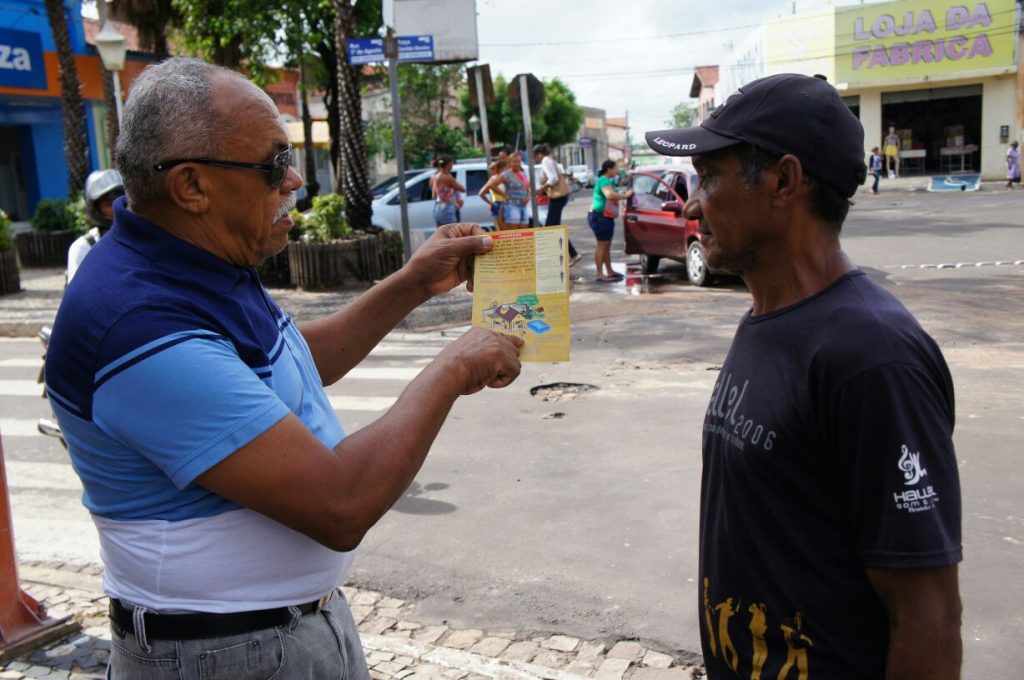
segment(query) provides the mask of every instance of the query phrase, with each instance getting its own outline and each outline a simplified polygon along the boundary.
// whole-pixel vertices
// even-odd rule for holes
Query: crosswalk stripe
[[[376,380],[394,380],[409,381],[416,377],[422,369],[422,367],[367,367],[357,366],[349,371],[342,380],[343,382],[346,378]]]
[[[445,345],[419,345],[404,343],[390,343],[384,342],[373,349],[370,353],[370,357],[385,356],[429,357],[435,356],[444,349]]]
[[[38,370],[42,364],[41,358],[9,358],[7,359],[0,360],[0,368],[33,368]]]
[[[31,488],[61,490],[82,491],[81,481],[68,463],[49,463],[8,460],[4,462],[8,483],[11,488]]]
[[[359,397],[355,396],[332,395],[328,395],[331,406],[334,410],[350,412],[357,411],[365,411],[376,412],[383,411],[391,407],[396,400],[396,397],[364,396]]]
[[[37,425],[37,421],[30,419],[0,419],[0,436],[9,437],[43,436],[38,432]]]
[[[0,380],[0,396],[41,396],[42,392],[42,386],[34,380]]]

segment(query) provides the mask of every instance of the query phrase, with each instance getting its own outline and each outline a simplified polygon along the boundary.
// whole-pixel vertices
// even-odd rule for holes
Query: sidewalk
[[[521,631],[456,630],[442,624],[416,620],[416,602],[395,599],[384,594],[345,587],[345,592],[358,627],[373,680],[618,680],[691,680],[704,677],[698,656],[681,652],[667,653],[650,648],[636,640],[583,640],[567,635]],[[112,645],[106,615],[107,599],[102,593],[100,567],[82,564],[20,564],[19,568],[22,587],[47,607],[52,617],[72,615],[82,624],[83,632],[15,661],[0,664],[0,679],[100,680],[103,676]]]
[[[879,194],[895,192],[926,192],[931,182],[932,175],[918,175],[906,177],[899,177],[892,179],[882,176],[879,185]],[[979,191],[984,192],[998,191],[1005,188],[1005,180],[982,181]],[[871,195],[871,189],[873,178],[869,175],[865,183],[857,189],[857,195]],[[970,173],[950,173],[954,175]]]
[[[42,325],[52,324],[64,290],[64,270],[57,268],[26,268],[21,270],[22,292],[0,296],[0,337],[33,337]],[[297,321],[319,317],[342,308],[361,294],[365,289],[336,291],[308,292],[286,288],[274,288],[269,290],[279,305]],[[468,322],[471,317],[472,297],[462,286],[448,293],[436,297],[414,310],[397,327],[408,330]]]

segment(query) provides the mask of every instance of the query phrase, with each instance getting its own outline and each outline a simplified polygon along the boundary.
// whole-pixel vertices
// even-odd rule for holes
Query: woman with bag
[[[448,155],[442,155],[433,162],[436,172],[430,181],[433,196],[435,200],[433,215],[437,227],[457,222],[460,200],[458,193],[465,193],[465,188],[458,182],[452,174],[453,159]]]
[[[631,188],[622,193],[616,192],[613,178],[617,173],[617,162],[612,160],[606,160],[602,164],[600,173],[594,188],[591,209],[588,215],[588,223],[595,235],[597,242],[594,256],[597,274],[596,281],[600,283],[611,283],[622,279],[623,275],[614,271],[611,264],[610,246],[614,233],[614,221],[619,215],[619,200],[629,199],[634,193]]]
[[[534,161],[540,165],[543,179],[539,192],[545,194],[549,197],[548,212],[544,226],[556,226],[562,224],[562,212],[569,199],[570,189],[567,176],[564,170],[549,154],[549,147],[545,144],[538,144],[533,147]],[[568,245],[571,266],[575,265],[581,258],[570,239]]]

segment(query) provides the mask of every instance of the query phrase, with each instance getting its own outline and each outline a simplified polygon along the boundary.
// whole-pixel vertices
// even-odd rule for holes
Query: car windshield
[[[373,187],[371,191],[374,198],[377,198],[386,194],[397,187],[399,178],[395,175],[390,177]],[[407,181],[411,179],[422,172],[422,169],[411,169],[406,171],[405,176]]]

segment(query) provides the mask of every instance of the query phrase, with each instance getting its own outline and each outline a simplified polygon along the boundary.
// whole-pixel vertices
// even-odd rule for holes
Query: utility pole
[[[384,40],[384,49],[388,64],[394,144],[396,160],[399,191],[401,224],[404,248],[404,258],[407,263],[412,255],[412,249],[410,229],[408,215],[408,198],[406,189],[405,162],[401,131],[400,104],[398,82],[398,43],[392,27],[388,26],[386,36]]]

